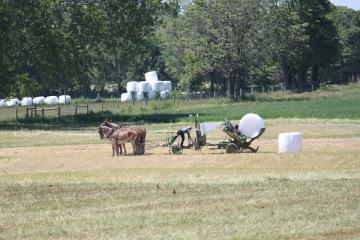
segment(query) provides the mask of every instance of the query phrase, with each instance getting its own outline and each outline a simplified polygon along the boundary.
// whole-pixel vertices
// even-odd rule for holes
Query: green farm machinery
[[[257,152],[259,147],[255,148],[250,146],[253,141],[257,139],[265,132],[265,128],[262,128],[258,134],[254,137],[250,138],[241,133],[229,120],[225,120],[223,124],[223,130],[227,135],[227,139],[223,141],[215,143],[207,143],[206,139],[206,135],[202,135],[201,130],[197,128],[196,134],[195,145],[195,150],[200,150],[202,147],[207,146],[219,149],[225,149],[225,153],[239,153],[248,150],[253,153]]]
[[[255,140],[262,136],[265,131],[264,127],[259,128],[255,135],[251,137],[249,137],[244,134],[235,126],[228,120],[226,120],[223,122],[216,122],[204,123],[200,122],[198,115],[194,116],[190,115],[194,120],[196,132],[196,136],[193,144],[185,148],[193,148],[198,151],[202,149],[203,147],[208,146],[214,149],[225,149],[225,153],[240,153],[245,151],[249,151],[252,153],[256,153],[260,147],[254,148],[250,146],[253,142]],[[223,126],[223,131],[227,136],[226,140],[214,143],[209,143],[207,140],[206,134],[212,131],[216,128],[222,126]],[[181,154],[183,149],[179,146],[174,144],[169,146],[169,154]]]

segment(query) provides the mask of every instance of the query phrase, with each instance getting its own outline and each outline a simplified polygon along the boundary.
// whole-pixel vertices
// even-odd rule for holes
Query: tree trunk
[[[302,92],[304,91],[304,87],[307,81],[307,73],[308,67],[304,65],[303,65],[301,66],[300,67],[298,76],[298,80],[297,89],[298,91]]]
[[[285,89],[286,90],[288,90],[293,89],[291,85],[293,84],[293,72],[291,68],[289,66],[285,65],[282,68],[284,76],[283,78]]]
[[[319,66],[317,65],[313,65],[312,68],[312,80],[311,78],[313,88],[315,89],[319,88],[320,84],[319,73]]]
[[[227,79],[227,97],[233,99],[234,99],[234,90],[235,84],[232,78],[230,77],[228,78]]]

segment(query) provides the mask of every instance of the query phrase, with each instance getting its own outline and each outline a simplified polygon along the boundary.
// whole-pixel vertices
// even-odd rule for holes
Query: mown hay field
[[[229,155],[220,150],[203,149],[199,152],[185,150],[183,155],[169,155],[167,148],[161,147],[167,130],[173,131],[183,124],[155,124],[146,126],[148,130],[146,155],[111,157],[110,143],[99,139],[95,128],[76,131],[0,131],[0,239],[360,239],[360,211],[360,121],[356,120],[275,119],[266,121],[267,132],[253,144],[261,147],[257,154],[242,153]],[[301,131],[304,135],[304,152],[295,154],[277,154],[277,134],[288,131]],[[222,140],[225,136],[220,129],[208,136],[211,142]]]

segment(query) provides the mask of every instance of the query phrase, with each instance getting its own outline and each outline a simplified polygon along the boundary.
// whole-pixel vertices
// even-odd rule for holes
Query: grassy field
[[[83,128],[87,126],[96,126],[105,118],[110,117],[116,122],[144,124],[145,123],[157,123],[186,122],[191,121],[188,114],[200,114],[202,119],[206,121],[221,121],[225,118],[235,120],[247,113],[252,112],[256,113],[267,119],[282,118],[306,118],[329,119],[360,119],[360,83],[347,86],[331,86],[328,90],[324,91],[308,92],[300,94],[296,94],[288,92],[277,92],[270,94],[263,93],[249,96],[249,99],[255,99],[258,101],[248,101],[230,102],[223,98],[215,100],[214,99],[194,100],[187,101],[157,100],[150,101],[146,109],[144,102],[136,102],[135,107],[130,103],[123,103],[118,106],[116,99],[105,100],[102,108],[100,103],[89,101],[89,108],[93,113],[88,115],[84,114],[74,115],[74,105],[62,106],[62,118],[56,118],[57,112],[49,113],[46,118],[37,118],[28,120],[23,118],[15,122],[15,108],[4,109],[0,109],[0,128],[4,129],[25,128],[36,128],[41,129],[48,128]],[[24,108],[19,108],[19,116],[25,116],[25,112]]]
[[[135,157],[129,155],[121,157],[110,157],[110,143],[99,141],[95,128],[91,127],[76,131],[44,130],[0,131],[0,239],[360,239],[360,161],[360,120],[277,119],[266,121],[267,132],[255,144],[261,145],[259,153],[227,155],[221,150],[203,149],[200,153],[189,149],[179,156],[168,155],[166,148],[150,146],[164,141],[165,131],[177,129],[183,123],[146,125],[148,130],[148,145],[145,156]],[[276,140],[278,133],[286,131],[301,131],[304,135],[304,152],[296,154],[278,154]],[[219,130],[208,136],[211,141],[222,139],[225,135]]]

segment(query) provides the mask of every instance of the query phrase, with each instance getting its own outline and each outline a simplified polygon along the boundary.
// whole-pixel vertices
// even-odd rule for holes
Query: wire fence
[[[4,107],[0,108],[0,122],[12,121],[21,119],[41,117],[44,118],[56,118],[80,114],[96,113],[104,111],[119,111],[131,108],[147,108],[153,104],[163,100],[176,102],[181,101],[217,100],[227,98],[227,93],[223,91],[206,92],[202,92],[173,92],[165,99],[161,99],[159,95],[155,100],[149,100],[145,99],[140,101],[123,102],[119,99],[100,99],[102,100],[89,99],[79,100],[75,99],[72,104],[60,105],[51,105],[31,106],[27,107],[18,105],[11,107]],[[251,87],[243,89],[240,89],[240,97],[244,95],[260,93],[270,93],[278,91],[284,91],[283,87],[279,85],[266,87]]]

